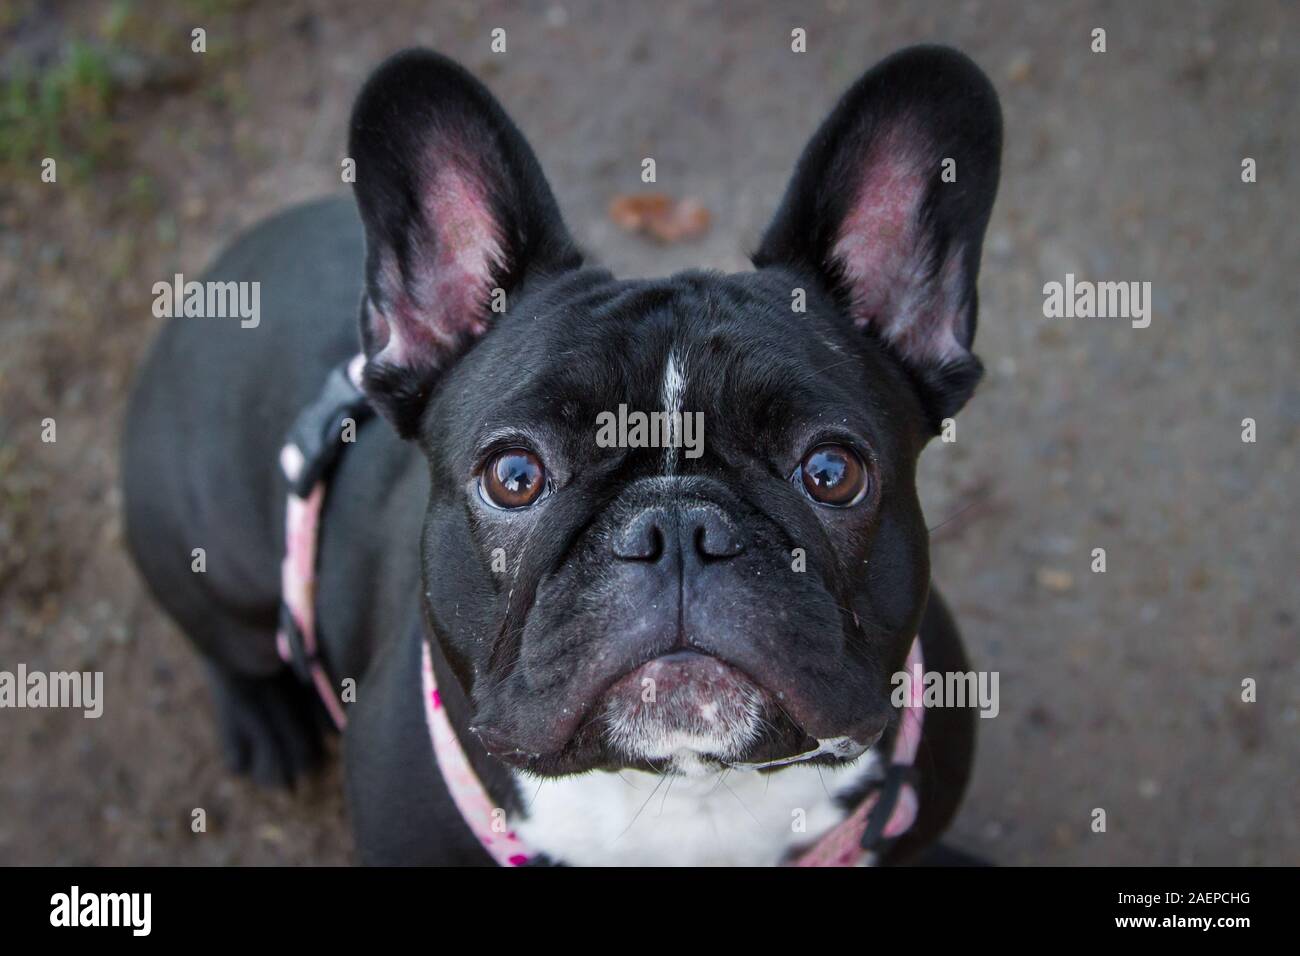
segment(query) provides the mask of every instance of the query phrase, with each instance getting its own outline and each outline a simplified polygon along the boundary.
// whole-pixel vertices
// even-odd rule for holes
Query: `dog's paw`
[[[317,701],[310,690],[287,670],[271,677],[253,678],[215,671],[213,678],[219,730],[227,762],[234,772],[248,775],[258,785],[270,787],[292,787],[299,778],[320,766],[325,752]]]

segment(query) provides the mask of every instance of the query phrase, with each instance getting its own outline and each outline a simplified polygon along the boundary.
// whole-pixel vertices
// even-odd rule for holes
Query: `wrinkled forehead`
[[[776,275],[736,275],[688,274],[660,280],[611,281],[549,289],[537,299],[520,301],[516,311],[465,362],[450,390],[468,414],[464,423],[478,436],[525,428],[579,432],[599,414],[625,405],[630,411],[702,413],[711,434],[754,438],[841,413],[846,417],[865,410],[862,357],[808,291],[795,299],[794,284]],[[470,399],[464,389],[480,393]]]

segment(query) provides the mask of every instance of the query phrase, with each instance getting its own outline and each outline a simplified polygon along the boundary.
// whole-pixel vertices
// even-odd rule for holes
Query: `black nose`
[[[612,547],[616,556],[624,560],[657,562],[681,554],[684,560],[694,559],[708,561],[734,557],[743,551],[743,542],[734,522],[719,508],[711,504],[695,502],[676,506],[656,506],[645,509],[632,518],[615,537]]]

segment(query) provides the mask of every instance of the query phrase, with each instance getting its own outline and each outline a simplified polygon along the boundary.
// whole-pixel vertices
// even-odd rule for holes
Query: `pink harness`
[[[332,401],[317,401],[295,426],[294,438],[281,449],[280,466],[290,484],[286,513],[286,552],[281,569],[283,610],[276,640],[280,656],[314,686],[336,727],[342,732],[347,722],[344,707],[319,657],[315,628],[315,571],[320,517],[328,481],[328,465],[340,449],[329,444],[330,431],[336,438],[339,418],[355,407],[355,400],[339,394],[338,380],[348,381],[360,396],[363,355],[347,364],[345,375],[331,379]],[[874,786],[853,812],[793,861],[799,867],[853,866],[867,861],[870,854],[905,833],[914,824],[920,802],[910,778],[923,730],[922,681],[914,679],[895,738],[884,780]],[[443,706],[436,684],[428,640],[422,641],[422,697],[433,757],[464,822],[487,852],[501,866],[522,866],[539,857],[508,828],[505,811],[495,806],[472,767]],[[919,636],[912,641],[906,663],[909,674],[918,675],[924,670]]]

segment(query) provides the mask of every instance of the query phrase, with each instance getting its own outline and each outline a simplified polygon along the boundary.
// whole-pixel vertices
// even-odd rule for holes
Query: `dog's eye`
[[[479,482],[480,494],[488,504],[501,509],[516,509],[530,506],[541,496],[545,483],[545,469],[540,459],[533,452],[520,448],[511,448],[496,453],[487,462]]]
[[[868,473],[859,456],[850,448],[836,444],[823,444],[814,448],[804,457],[798,472],[798,478],[808,496],[819,503],[836,507],[847,507],[858,503],[865,496],[868,482]]]

